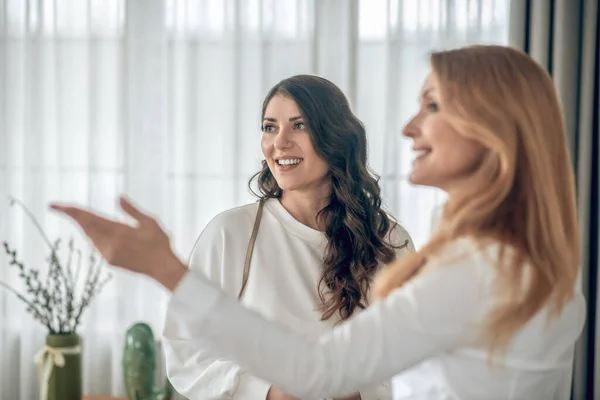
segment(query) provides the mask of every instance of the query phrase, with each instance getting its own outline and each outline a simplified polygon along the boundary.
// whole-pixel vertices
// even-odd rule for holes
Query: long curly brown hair
[[[325,227],[325,234],[328,241],[324,254],[324,268],[319,284],[319,294],[322,304],[322,320],[327,320],[338,312],[342,320],[350,318],[357,309],[365,309],[371,281],[379,263],[389,263],[395,259],[395,248],[404,247],[408,242],[396,247],[389,239],[389,234],[396,224],[382,208],[381,191],[379,184],[379,177],[370,170],[367,164],[367,141],[364,126],[352,112],[347,98],[335,84],[321,77],[309,75],[297,75],[281,81],[270,90],[263,103],[261,122],[267,106],[275,94],[280,94],[292,99],[297,103],[308,129],[315,152],[328,163],[331,188],[329,204],[319,212],[318,217]],[[280,198],[282,192],[264,160],[261,170],[249,180],[250,190],[260,198]],[[258,193],[252,188],[254,180],[257,181]]]

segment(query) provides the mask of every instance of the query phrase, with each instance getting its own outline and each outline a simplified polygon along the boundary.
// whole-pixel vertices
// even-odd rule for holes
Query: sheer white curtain
[[[245,183],[260,166],[260,106],[268,88],[281,79],[299,73],[315,73],[331,79],[345,91],[368,130],[371,166],[381,175],[386,205],[421,245],[430,233],[432,210],[443,201],[443,195],[435,190],[411,187],[405,180],[411,164],[410,143],[399,136],[402,125],[416,109],[419,87],[428,70],[427,51],[474,43],[506,43],[507,0],[40,0],[0,0],[0,238],[17,247],[26,264],[46,268],[44,243],[20,210],[7,207],[9,194],[25,202],[51,236],[75,237],[83,249],[87,245],[69,222],[47,212],[46,205],[51,200],[74,201],[116,215],[116,196],[125,192],[164,223],[180,256],[186,257],[198,233],[217,212],[252,201]],[[84,339],[84,385],[86,393],[122,394],[121,349],[125,329],[135,321],[148,321],[159,334],[167,296],[156,284],[142,278],[119,272],[88,311],[80,332]],[[32,357],[42,344],[45,333],[11,294],[0,290],[0,400],[35,399],[37,379]],[[20,280],[1,255],[0,279],[19,287]]]

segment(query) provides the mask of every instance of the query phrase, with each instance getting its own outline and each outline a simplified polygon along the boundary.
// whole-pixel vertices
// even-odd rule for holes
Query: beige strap
[[[237,297],[239,301],[242,296],[246,287],[249,275],[251,261],[253,250],[261,220],[264,206],[264,199],[261,199],[259,202],[258,208],[253,228],[249,242],[246,255],[243,273],[242,281],[242,285]]]

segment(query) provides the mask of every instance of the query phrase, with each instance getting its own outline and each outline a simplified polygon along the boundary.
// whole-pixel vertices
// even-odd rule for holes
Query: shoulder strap
[[[254,245],[258,232],[263,212],[264,204],[265,200],[261,199],[259,202],[258,208],[253,228],[247,249],[244,267],[241,287],[237,297],[239,301],[242,296],[246,287],[250,270],[250,266]]]

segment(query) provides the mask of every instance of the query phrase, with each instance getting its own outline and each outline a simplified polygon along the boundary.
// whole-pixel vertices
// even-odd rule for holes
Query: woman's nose
[[[277,134],[274,143],[275,148],[279,150],[283,150],[288,149],[293,146],[293,143],[286,129],[281,129]]]
[[[419,134],[418,121],[418,115],[415,115],[409,120],[402,130],[402,135],[409,138],[413,138]]]

